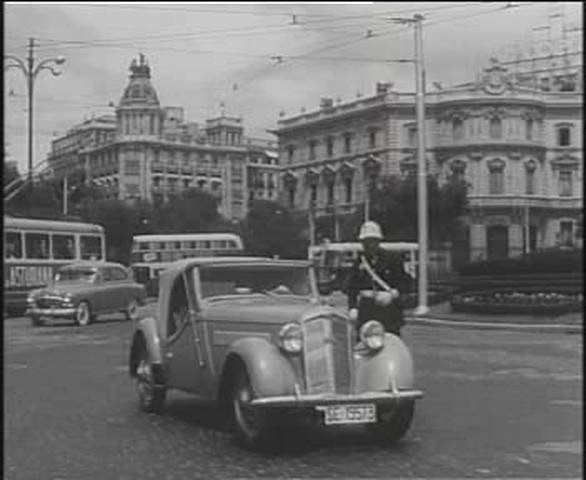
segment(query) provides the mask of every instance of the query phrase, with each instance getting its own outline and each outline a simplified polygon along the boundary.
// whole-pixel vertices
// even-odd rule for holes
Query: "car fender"
[[[133,376],[135,372],[137,363],[137,356],[140,348],[144,345],[146,347],[151,363],[162,365],[163,361],[163,356],[160,339],[157,329],[156,319],[152,317],[142,318],[138,323],[136,330],[133,336],[130,357],[130,375]]]
[[[356,392],[376,391],[394,389],[408,389],[414,387],[414,365],[411,353],[401,338],[386,332],[383,348],[378,352],[371,354],[357,355],[354,359]]]
[[[242,338],[233,343],[229,348],[223,370],[223,375],[229,375],[233,360],[239,359],[244,364],[254,391],[258,397],[265,397],[281,395],[293,395],[295,390],[296,377],[291,363],[275,344],[261,338]]]

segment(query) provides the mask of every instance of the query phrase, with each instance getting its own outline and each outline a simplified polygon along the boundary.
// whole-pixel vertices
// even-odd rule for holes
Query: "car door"
[[[193,307],[193,303],[189,298],[186,283],[186,275],[182,274],[175,279],[172,287],[167,316],[167,338],[165,339],[168,368],[168,382],[170,387],[185,390],[206,397],[209,390],[202,385],[202,373],[205,366],[205,361],[202,353],[201,340],[195,326],[195,313]]]
[[[129,275],[125,269],[121,267],[116,266],[112,268],[112,274],[113,278],[112,283],[112,287],[110,291],[111,300],[113,307],[117,310],[125,309],[133,295],[133,290]]]

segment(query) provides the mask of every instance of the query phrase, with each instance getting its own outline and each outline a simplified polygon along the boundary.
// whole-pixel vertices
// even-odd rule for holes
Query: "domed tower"
[[[150,81],[150,67],[146,61],[144,55],[140,53],[139,60],[133,59],[130,65],[130,80],[116,109],[118,134],[124,136],[160,136],[162,121],[162,112],[156,92]]]

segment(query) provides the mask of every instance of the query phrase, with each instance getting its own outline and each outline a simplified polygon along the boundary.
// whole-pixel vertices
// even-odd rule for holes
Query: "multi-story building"
[[[577,226],[581,225],[583,165],[582,125],[583,101],[582,65],[555,73],[512,74],[495,58],[489,67],[483,70],[476,81],[448,88],[436,84],[436,91],[426,93],[425,122],[426,155],[428,172],[443,182],[454,174],[469,182],[469,214],[466,219],[466,260],[472,260],[515,256],[527,251],[559,245],[573,245],[581,241]],[[378,83],[375,95],[336,105],[331,99],[323,99],[319,110],[279,119],[275,133],[278,137],[283,190],[281,201],[291,207],[307,211],[312,204],[315,216],[332,215],[337,218],[351,212],[364,211],[370,185],[384,174],[406,175],[415,174],[417,166],[417,130],[414,94],[393,92],[392,84]]]
[[[246,215],[249,197],[276,198],[276,185],[278,181],[276,142],[245,138],[242,119],[228,116],[222,112],[217,118],[207,119],[204,125],[185,121],[183,107],[162,107],[151,83],[151,69],[141,54],[139,61],[133,60],[130,66],[130,77],[116,110],[116,114],[92,119],[72,128],[64,136],[53,141],[48,161],[54,175],[59,179],[77,169],[83,169],[86,180],[104,186],[110,197],[128,200],[140,199],[155,202],[161,202],[189,187],[197,187],[210,192],[219,199],[220,213],[229,219],[240,219]],[[256,178],[272,180],[257,183]]]

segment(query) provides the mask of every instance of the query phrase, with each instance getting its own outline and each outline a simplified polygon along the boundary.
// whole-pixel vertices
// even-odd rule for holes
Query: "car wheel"
[[[44,321],[42,319],[39,315],[31,315],[30,319],[31,321],[32,326],[40,326],[44,325]]]
[[[138,311],[138,302],[136,298],[131,298],[129,301],[127,306],[124,312],[127,320],[136,320]]]
[[[155,384],[151,363],[148,357],[148,353],[144,347],[139,356],[136,371],[136,386],[138,394],[140,409],[147,413],[155,413],[160,414],[163,410],[166,397],[166,387]]]
[[[406,433],[411,425],[415,409],[415,401],[410,401],[398,407],[389,419],[385,419],[385,414],[379,415],[379,421],[370,427],[371,432],[374,434],[376,440],[381,443],[391,445],[397,443]]]
[[[236,435],[243,444],[252,449],[260,449],[265,447],[268,443],[270,432],[266,419],[266,413],[257,409],[251,408],[250,403],[255,395],[247,372],[245,368],[241,367],[235,378],[232,391],[231,399],[232,413]]]
[[[92,321],[92,316],[90,307],[88,302],[83,301],[78,304],[75,315],[75,323],[79,326],[85,326],[89,325]]]

